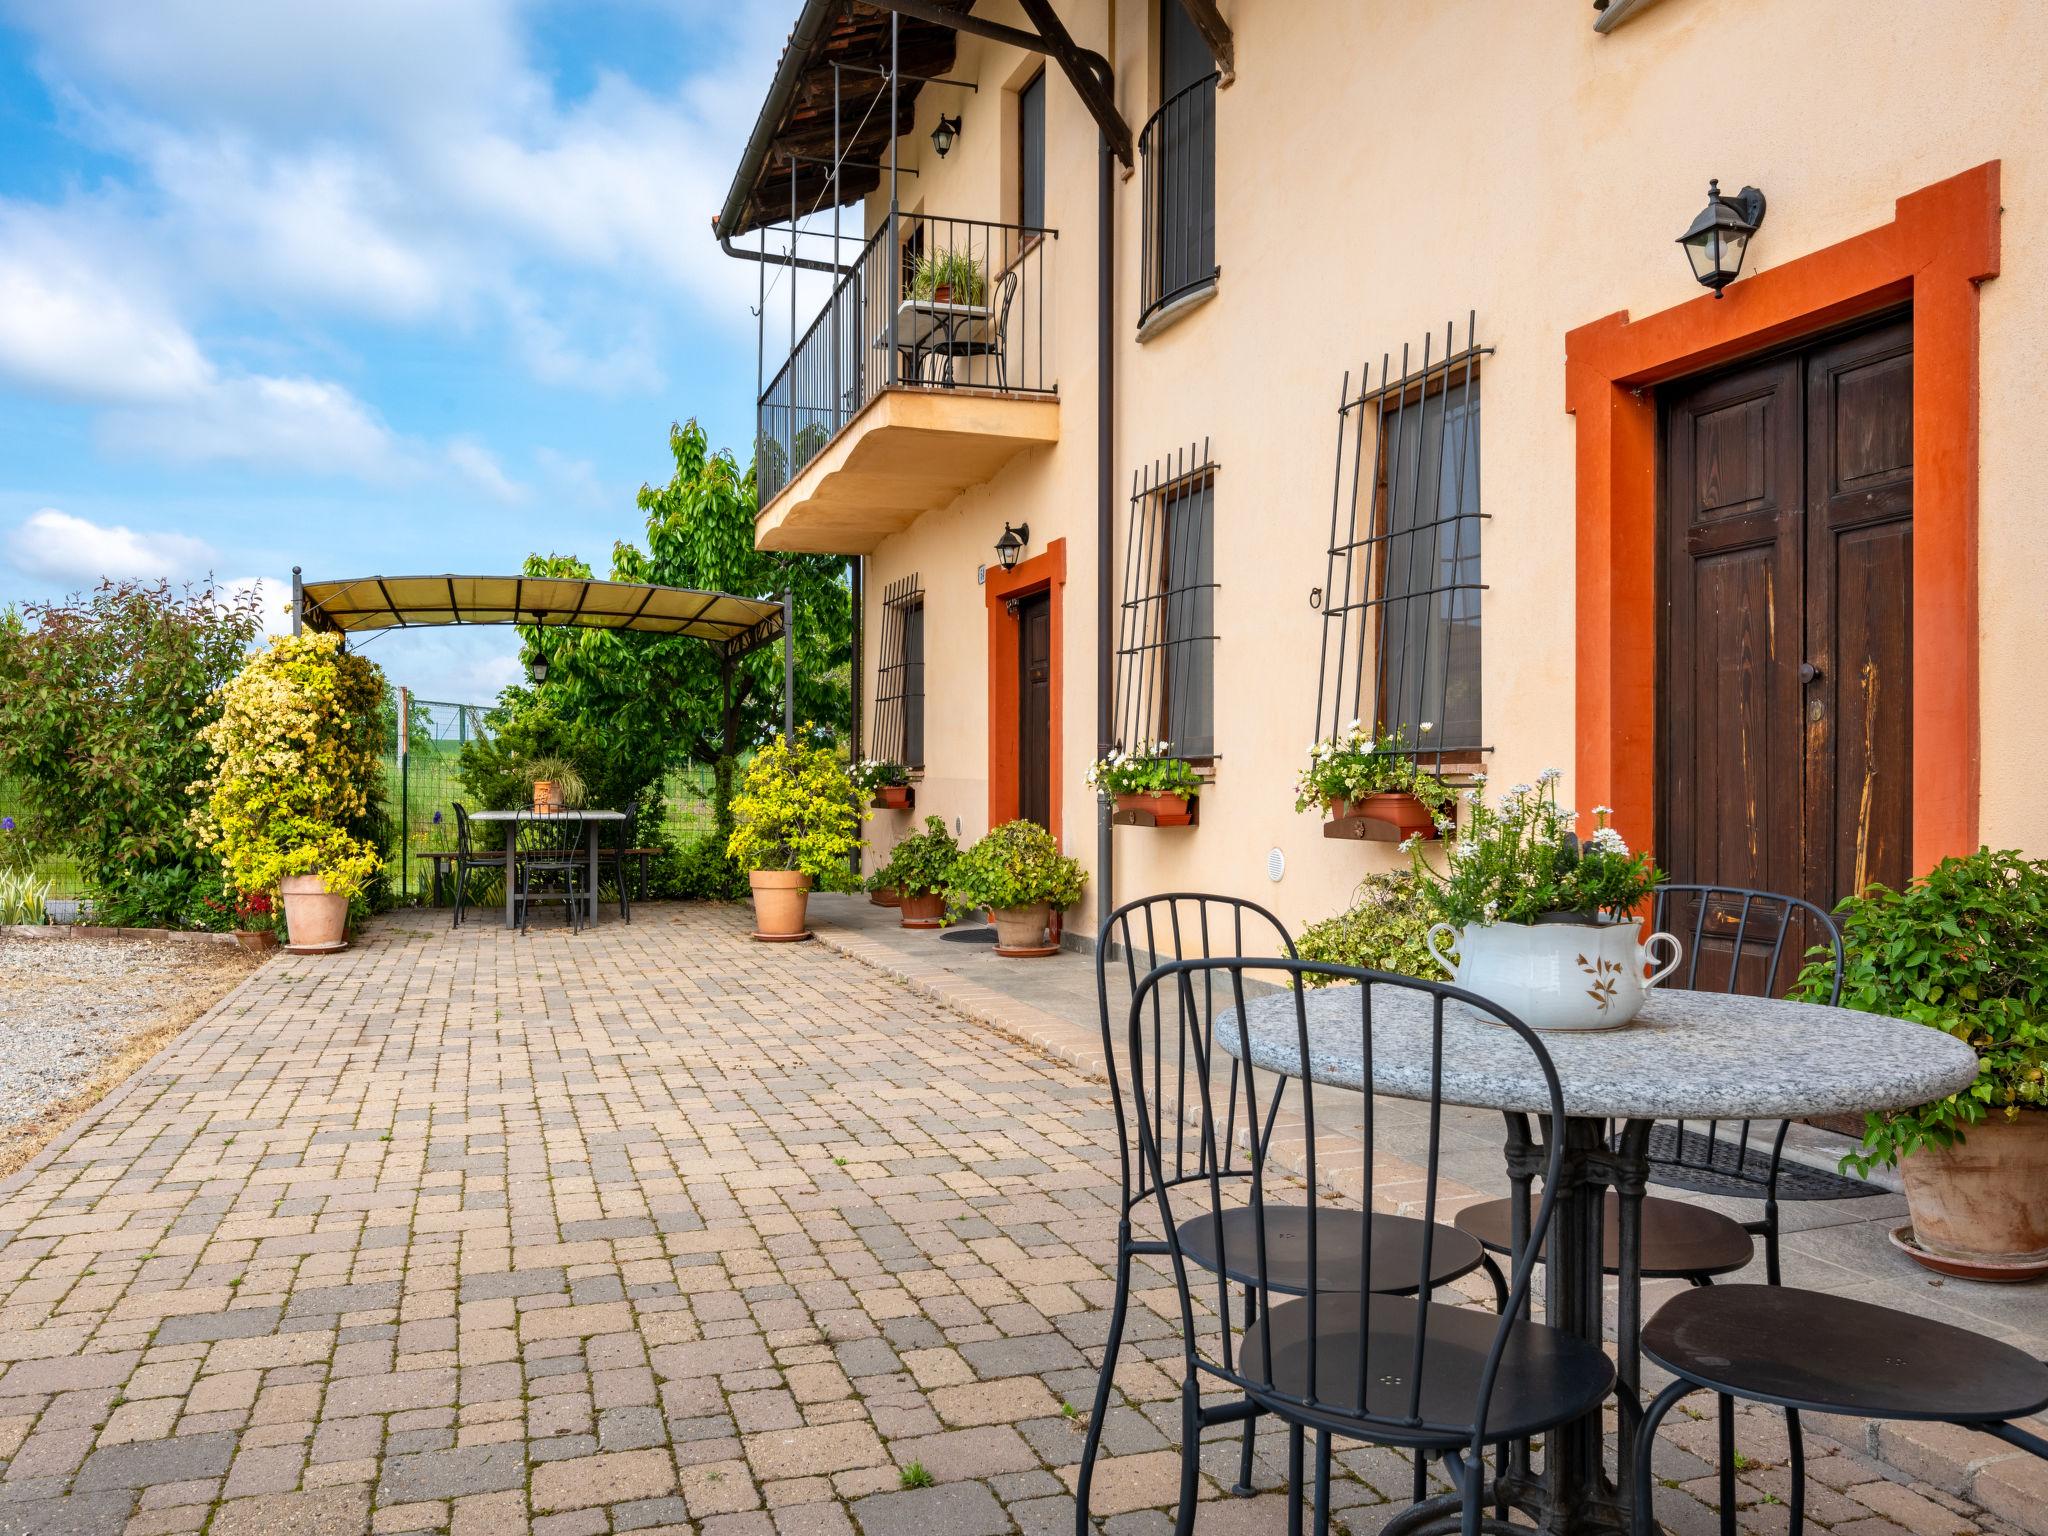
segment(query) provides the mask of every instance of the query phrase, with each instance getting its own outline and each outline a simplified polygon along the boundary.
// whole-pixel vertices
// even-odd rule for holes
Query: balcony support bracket
[[[1227,23],[1220,14],[1214,0],[1178,0],[1207,46],[1219,70],[1218,89],[1229,87],[1234,81],[1234,38]]]

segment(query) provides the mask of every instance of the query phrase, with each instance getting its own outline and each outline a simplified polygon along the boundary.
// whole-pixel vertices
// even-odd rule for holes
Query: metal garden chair
[[[1858,1198],[1882,1192],[1865,1183],[1784,1159],[1784,1146],[1791,1122],[1703,1121],[1656,1124],[1648,1141],[1649,1181],[1664,1187],[1762,1202],[1762,1216],[1745,1222],[1691,1202],[1651,1196],[1641,1204],[1641,1272],[1645,1278],[1683,1278],[1698,1286],[1745,1267],[1754,1259],[1756,1237],[1762,1237],[1768,1281],[1780,1283],[1780,1202]],[[1754,890],[1698,884],[1666,884],[1654,893],[1650,928],[1677,933],[1685,942],[1685,967],[1667,986],[1759,996],[1781,996],[1801,970],[1809,948],[1827,948],[1834,960],[1830,1004],[1839,998],[1843,955],[1839,930],[1830,915],[1803,898]],[[1458,1213],[1457,1225],[1495,1252],[1508,1252],[1511,1203],[1506,1199],[1481,1203]],[[1603,1227],[1606,1270],[1619,1272],[1617,1197],[1611,1193]]]
[[[636,847],[640,800],[636,797],[627,803],[622,822],[598,824],[600,873],[608,867],[617,883],[620,913],[623,920],[629,924],[631,920],[627,864]],[[596,893],[592,893],[592,915],[595,920]]]
[[[1328,1530],[1332,1441],[1350,1438],[1439,1459],[1457,1492],[1463,1536],[1516,1529],[1484,1514],[1487,1447],[1536,1436],[1597,1411],[1615,1382],[1613,1365],[1599,1347],[1523,1317],[1535,1253],[1547,1232],[1566,1133],[1562,1088],[1542,1042],[1519,1019],[1442,983],[1288,958],[1185,959],[1160,965],[1139,982],[1128,1013],[1128,1047],[1138,1145],[1165,1232],[1180,1309],[1186,1369],[1178,1536],[1191,1532],[1196,1511],[1195,1443],[1204,1425],[1269,1412],[1289,1427],[1290,1533],[1300,1533],[1306,1434],[1317,1433],[1313,1504],[1317,1536]],[[1356,982],[1358,1047],[1371,1082],[1373,1006],[1391,989],[1427,995],[1437,1075],[1423,1151],[1426,1213],[1440,1198],[1445,1008],[1454,1001],[1481,1012],[1522,1038],[1548,1099],[1544,1191],[1499,1312],[1440,1302],[1439,1243],[1447,1229],[1422,1222],[1419,1242],[1388,1245],[1380,1221],[1352,1218],[1344,1231],[1319,1221],[1305,1224],[1297,1266],[1284,1273],[1279,1262],[1300,1207],[1272,1201],[1266,1139],[1252,1135],[1237,1186],[1216,1158],[1188,1168],[1183,1149],[1216,1146],[1240,1113],[1253,1125],[1272,1112],[1258,1101],[1279,1094],[1251,1073],[1220,1092],[1214,1029],[1187,1029],[1217,992],[1233,1011],[1215,1027],[1237,1032],[1237,1057],[1252,1054],[1245,1009],[1247,972],[1286,979],[1302,1062],[1311,1059],[1304,979]],[[1236,1278],[1209,1257],[1224,1248],[1232,1194],[1242,1195],[1249,1277],[1241,1298]],[[1370,1094],[1346,1097],[1363,1105],[1361,1187],[1373,1189],[1375,1102]],[[1304,1179],[1312,1190],[1331,1168],[1312,1133],[1304,1138]],[[1203,1408],[1203,1383],[1242,1393],[1242,1401]],[[1313,1129],[1317,1087],[1306,1079],[1299,1086],[1304,1123]],[[1397,1292],[1393,1266],[1407,1267]]]
[[[459,801],[454,806],[457,828],[457,855],[455,863],[453,926],[461,926],[467,904],[468,880],[472,871],[495,871],[501,879],[509,878],[504,850],[478,850],[473,842],[469,814]]]
[[[561,902],[572,931],[580,931],[585,894],[580,887],[587,873],[587,862],[576,845],[583,824],[579,818],[521,811],[515,820],[515,900],[521,933],[526,933],[532,906],[537,903]]]
[[[1162,1176],[1173,1186],[1240,1188],[1261,1168],[1283,1099],[1286,1080],[1274,1078],[1263,1114],[1254,1112],[1254,1083],[1235,1058],[1214,1059],[1216,1008],[1231,1001],[1211,988],[1185,999],[1154,992],[1152,1027],[1177,1033],[1184,1052],[1173,1060],[1213,1063],[1219,1084],[1177,1070],[1172,1082],[1156,1074],[1151,1091],[1176,1131],[1169,1172],[1154,1171],[1136,1154],[1131,1113],[1139,1085],[1132,1081],[1137,1058],[1122,1049],[1123,1013],[1110,999],[1111,965],[1119,963],[1131,991],[1157,962],[1236,957],[1265,946],[1294,958],[1292,938],[1274,914],[1248,900],[1200,893],[1171,893],[1136,900],[1111,912],[1099,931],[1096,953],[1099,1015],[1119,1141],[1122,1188],[1113,1310],[1077,1478],[1077,1533],[1088,1532],[1090,1490],[1127,1314],[1134,1257],[1168,1255],[1167,1240],[1136,1235]],[[1306,1292],[1312,1271],[1321,1291],[1356,1290],[1369,1272],[1372,1288],[1401,1295],[1417,1289],[1416,1265],[1427,1256],[1431,1284],[1443,1285],[1484,1266],[1502,1298],[1505,1282],[1477,1243],[1450,1228],[1396,1215],[1327,1209],[1299,1201],[1269,1204],[1263,1229],[1246,1206],[1227,1208],[1189,1226],[1181,1243],[1189,1261],[1242,1288],[1246,1307],[1256,1309],[1260,1254],[1269,1288],[1286,1295]],[[1226,1415],[1246,1419],[1236,1492],[1250,1494],[1255,1409],[1240,1403]],[[1194,1105],[1214,1089],[1224,1092],[1230,1111],[1196,1137],[1188,1132]],[[1184,1434],[1184,1466],[1192,1477],[1197,1429],[1223,1419],[1191,1402],[1187,1411],[1204,1415]],[[1360,1261],[1362,1251],[1373,1255],[1369,1271]]]
[[[1658,1428],[1673,1405],[1695,1390],[1718,1394],[1720,1525],[1723,1536],[1734,1536],[1736,1491],[1733,1407],[1736,1398],[1781,1406],[1794,1426],[1801,1411],[1874,1419],[1946,1422],[1985,1433],[2048,1460],[2048,1442],[2013,1423],[2048,1408],[2048,1367],[2013,1347],[1931,1319],[1849,1298],[1779,1285],[1730,1285],[1682,1292],[1660,1308],[1642,1332],[1642,1353],[1676,1378],[1649,1404],[1635,1442],[1633,1521],[1636,1536],[1654,1533],[1652,1457]],[[1793,1434],[1789,1536],[1802,1534],[1805,1490],[1803,1443]]]

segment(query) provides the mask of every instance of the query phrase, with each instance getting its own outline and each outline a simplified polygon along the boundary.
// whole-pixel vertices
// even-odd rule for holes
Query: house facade
[[[1042,820],[1095,876],[1071,931],[1092,932],[1097,897],[1197,888],[1256,898],[1295,925],[1342,910],[1359,878],[1403,859],[1393,843],[1295,809],[1294,782],[1312,741],[1357,720],[1400,733],[1446,773],[1511,783],[1560,766],[1568,804],[1603,805],[1678,878],[1789,891],[1827,904],[1877,878],[1894,883],[1980,843],[2048,850],[2048,803],[2032,778],[2048,736],[2033,670],[2048,647],[2048,433],[2039,428],[2048,259],[2048,8],[2013,0],[1955,9],[1902,0],[1615,0],[1607,7],[1449,0],[1423,7],[1294,0],[820,3],[806,4],[719,223],[720,236],[807,302],[761,359],[759,545],[849,555],[861,600],[861,749],[913,767],[915,809],[876,813],[876,853],[935,812],[968,838],[1019,814]],[[1194,826],[1106,825],[1086,772],[1103,747],[1163,739],[1205,777]],[[1749,233],[1738,276],[1716,297],[1679,244],[1715,180]]]

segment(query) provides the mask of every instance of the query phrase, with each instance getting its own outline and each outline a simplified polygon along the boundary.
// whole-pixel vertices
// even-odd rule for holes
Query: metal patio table
[[[565,809],[548,814],[549,819],[579,823],[578,835],[588,837],[589,879],[587,896],[590,906],[590,920],[597,921],[598,825],[624,823],[626,814],[618,810]],[[504,924],[507,928],[516,927],[514,865],[516,858],[516,831],[519,818],[535,819],[534,813],[511,810],[488,810],[469,814],[470,823],[502,824],[505,829],[505,850],[506,854]]]
[[[1975,1080],[1978,1060],[1968,1044],[1927,1026],[1844,1009],[1681,989],[1658,989],[1630,1025],[1615,1031],[1543,1034],[1562,1086],[1568,1120],[1558,1193],[1547,1242],[1546,1321],[1600,1347],[1603,1337],[1602,1219],[1607,1189],[1617,1193],[1621,1270],[1616,1317],[1620,1471],[1609,1475],[1598,1412],[1548,1436],[1540,1475],[1519,1450],[1501,1486],[1507,1501],[1556,1536],[1613,1536],[1630,1531],[1632,1445],[1640,1415],[1640,1225],[1650,1125],[1658,1119],[1788,1119],[1908,1107],[1955,1093]],[[1395,988],[1377,988],[1372,999],[1372,1083],[1365,1084],[1359,1003],[1348,984],[1306,994],[1307,1064],[1291,991],[1249,1000],[1243,1030],[1253,1066],[1319,1084],[1426,1102],[1431,1096],[1431,1012],[1427,998]],[[1548,1098],[1533,1056],[1518,1035],[1455,1002],[1446,1008],[1442,1073],[1444,1103],[1500,1111],[1506,1120],[1506,1165],[1514,1196],[1517,1248],[1525,1241],[1530,1186],[1546,1163],[1529,1118],[1548,1114]],[[1458,1521],[1458,1501],[1447,1495],[1389,1521],[1387,1536],[1403,1536]],[[1226,1053],[1239,1056],[1245,1044],[1233,1009],[1218,1019],[1217,1042]]]
[[[946,387],[954,387],[954,358],[964,338],[967,344],[986,343],[995,320],[995,311],[987,306],[910,298],[900,302],[896,315],[895,335],[878,338],[874,344],[879,350],[893,346],[911,352],[913,375],[927,353],[943,352],[944,362],[940,383]],[[943,337],[943,345],[935,345],[935,339]]]

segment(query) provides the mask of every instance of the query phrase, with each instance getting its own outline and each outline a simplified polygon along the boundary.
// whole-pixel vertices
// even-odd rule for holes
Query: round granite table
[[[1969,1045],[1925,1026],[1849,1010],[1723,994],[1660,988],[1630,1025],[1615,1031],[1543,1034],[1562,1087],[1568,1122],[1547,1253],[1546,1320],[1599,1346],[1604,1335],[1601,1217],[1609,1187],[1618,1194],[1621,1270],[1616,1312],[1620,1471],[1609,1476],[1598,1413],[1549,1436],[1540,1478],[1529,1473],[1526,1447],[1518,1450],[1501,1492],[1546,1532],[1610,1536],[1631,1529],[1627,1475],[1640,1403],[1640,1221],[1650,1124],[1657,1119],[1783,1119],[1900,1108],[1954,1094],[1976,1078],[1977,1060]],[[1306,1061],[1292,993],[1282,992],[1247,1002],[1242,1032],[1232,1010],[1217,1018],[1216,1041],[1230,1055],[1248,1052],[1252,1066],[1323,1085],[1422,1101],[1432,1098],[1432,995],[1418,990],[1375,986],[1372,998],[1371,1084],[1366,1083],[1361,1001],[1356,985],[1313,990],[1306,998]],[[1533,1054],[1521,1037],[1463,1003],[1444,1007],[1443,1102],[1501,1111],[1507,1119],[1506,1162],[1512,1188],[1524,1196],[1548,1159],[1531,1130],[1531,1116],[1548,1116],[1550,1102]],[[1456,1519],[1456,1501],[1434,1500],[1387,1527],[1402,1536]]]

